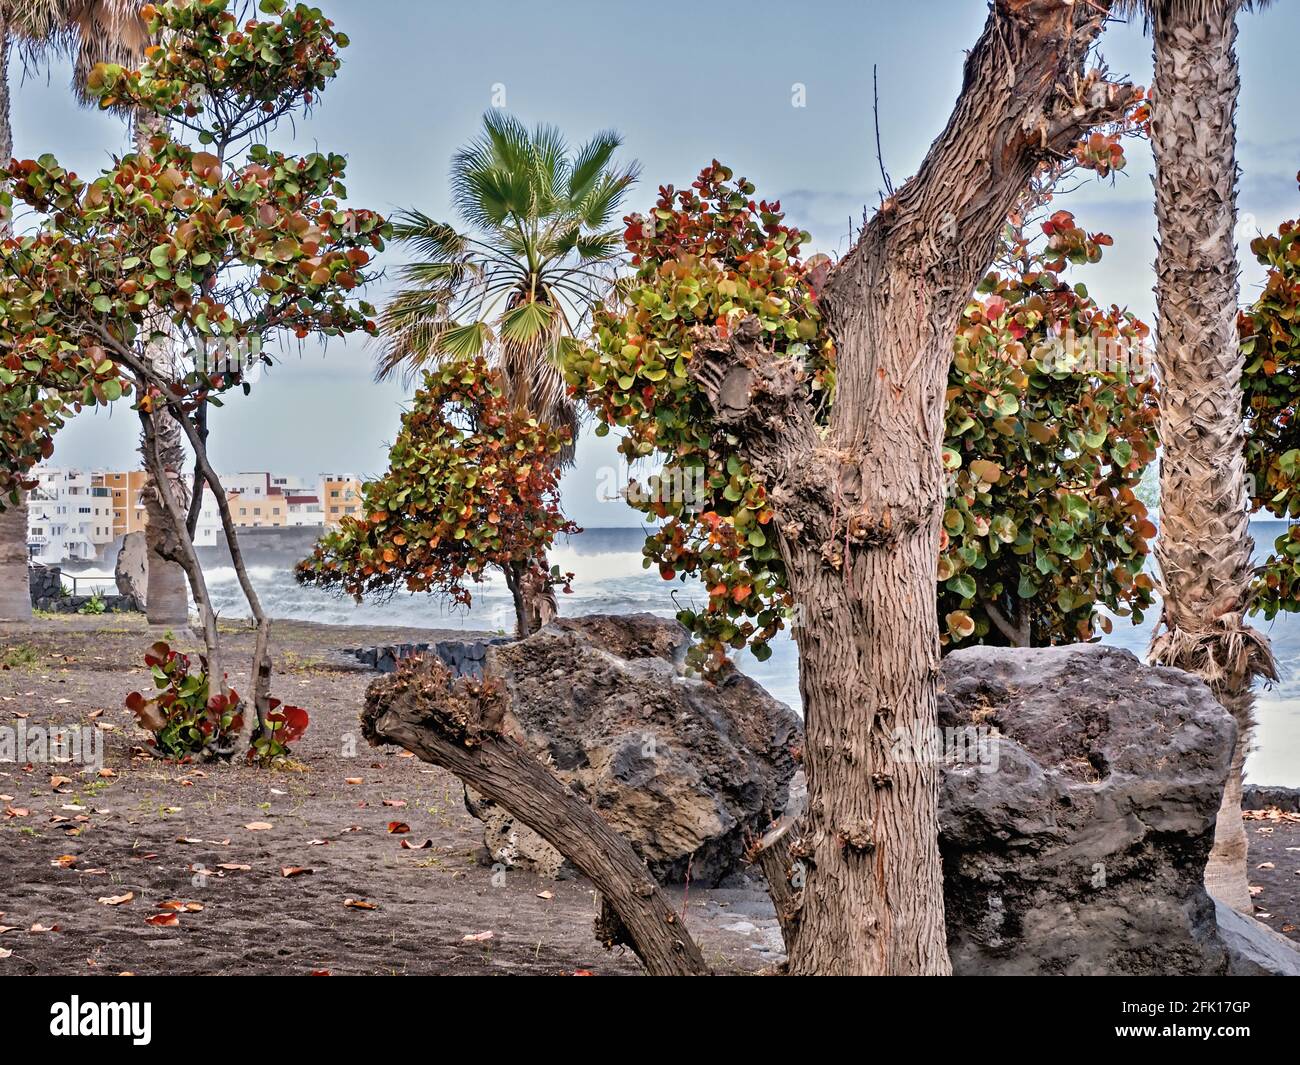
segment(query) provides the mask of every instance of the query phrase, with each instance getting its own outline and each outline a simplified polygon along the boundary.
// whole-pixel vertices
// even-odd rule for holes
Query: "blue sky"
[[[761,196],[781,199],[790,220],[812,231],[817,249],[844,253],[850,227],[879,197],[871,101],[873,63],[879,68],[881,137],[885,162],[896,184],[913,172],[946,119],[959,89],[964,51],[976,40],[987,15],[982,0],[751,2],[722,16],[694,3],[569,0],[472,4],[434,0],[317,0],[352,40],[340,75],[310,117],[277,131],[275,143],[301,150],[325,149],[348,155],[351,202],[382,211],[414,205],[436,216],[449,216],[446,176],[451,153],[476,133],[496,86],[504,87],[506,106],[527,122],[556,123],[575,143],[608,126],[623,132],[626,156],[641,160],[643,177],[627,203],[636,210],[651,202],[660,183],[685,184],[714,156],[756,181]],[[218,469],[313,473],[327,469],[380,472],[407,392],[399,383],[376,385],[371,380],[372,353],[360,342],[332,342],[328,349],[295,349],[245,397],[235,396],[214,418],[211,448]],[[1239,114],[1240,208],[1246,237],[1300,214],[1300,133],[1294,124],[1293,47],[1300,34],[1300,11],[1289,3],[1241,19],[1242,96]],[[1124,304],[1151,320],[1155,228],[1145,145],[1131,147],[1129,168],[1114,185],[1094,182],[1062,202],[1086,227],[1110,232],[1117,242],[1103,262],[1080,273],[1099,300]],[[27,158],[49,150],[84,176],[127,147],[127,132],[118,118],[76,109],[67,90],[68,72],[58,66],[33,76],[11,69],[15,154]],[[56,441],[56,464],[124,468],[137,465],[135,417],[124,407],[79,416]],[[637,517],[621,503],[600,501],[617,461],[612,442],[588,436],[580,443],[578,467],[566,477],[564,504],[576,521],[587,526],[635,524]],[[1150,47],[1137,26],[1113,25],[1104,35],[1102,52],[1113,71],[1150,84]],[[1252,262],[1243,265],[1243,293],[1248,296],[1262,275]],[[806,107],[792,107],[794,85],[805,86]]]

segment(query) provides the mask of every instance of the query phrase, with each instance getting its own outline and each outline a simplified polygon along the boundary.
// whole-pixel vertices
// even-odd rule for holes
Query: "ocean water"
[[[249,573],[268,616],[337,624],[365,624],[513,632],[513,608],[503,580],[490,578],[475,587],[471,608],[449,608],[425,595],[398,594],[385,603],[356,603],[320,590],[297,585],[288,564],[250,558]],[[550,560],[576,575],[573,594],[558,597],[561,615],[648,612],[671,618],[680,607],[705,599],[698,581],[662,581],[656,569],[643,569],[641,550],[645,534],[638,528],[591,529],[558,543]],[[1282,615],[1270,623],[1256,621],[1269,635],[1281,670],[1278,684],[1258,687],[1258,728],[1246,771],[1249,782],[1274,786],[1300,786],[1300,616]],[[761,663],[745,652],[737,656],[737,665],[785,703],[799,709],[797,648],[786,632],[773,641],[773,656]],[[213,567],[206,572],[214,602],[222,617],[249,616],[232,567]],[[1114,632],[1103,642],[1126,648],[1143,658],[1157,614],[1152,610],[1141,627],[1116,618]],[[1285,527],[1285,522],[1253,522],[1257,558],[1262,556]]]

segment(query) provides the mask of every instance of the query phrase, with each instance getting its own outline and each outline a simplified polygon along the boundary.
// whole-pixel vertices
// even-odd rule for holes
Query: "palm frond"
[[[1149,29],[1164,14],[1176,12],[1185,17],[1204,18],[1213,13],[1222,14],[1233,6],[1242,11],[1262,11],[1272,4],[1274,0],[1113,0],[1109,13],[1118,18],[1142,17],[1145,29]]]

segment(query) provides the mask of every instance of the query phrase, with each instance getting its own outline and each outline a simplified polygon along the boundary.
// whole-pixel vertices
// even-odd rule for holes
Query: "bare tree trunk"
[[[421,663],[371,683],[362,720],[363,733],[372,744],[396,743],[426,761],[449,770],[481,794],[494,801],[550,843],[596,885],[604,902],[595,929],[608,948],[621,943],[632,947],[652,975],[705,975],[709,970],[695,942],[630,844],[599,817],[589,804],[576,796],[544,765],[503,730],[509,700],[499,685],[461,680],[453,684],[449,672],[440,663]]]
[[[1240,815],[1241,771],[1254,727],[1253,678],[1277,675],[1268,640],[1244,621],[1250,602],[1252,540],[1249,535],[1240,382],[1243,365],[1237,338],[1238,274],[1234,237],[1236,211],[1235,110],[1239,84],[1235,47],[1237,1],[1165,5],[1153,25],[1155,60],[1152,119],[1159,248],[1156,262],[1158,323],[1156,359],[1160,375],[1160,519],[1156,550],[1161,582],[1162,616],[1150,649],[1151,660],[1200,674],[1237,721],[1239,735],[1206,875],[1207,888],[1236,909],[1251,913],[1246,874],[1246,842]]]
[[[511,593],[516,617],[516,635],[522,638],[538,631],[557,616],[557,607],[554,587],[546,577],[538,575],[526,564],[516,564],[504,569],[507,586]]]
[[[903,753],[935,749],[939,636],[934,597],[944,482],[940,459],[947,376],[959,314],[994,257],[999,230],[1039,166],[1069,150],[1087,129],[1120,118],[1137,93],[1082,69],[1110,5],[1059,0],[994,0],[984,33],[968,56],[962,90],[951,118],[916,174],[883,204],[826,283],[821,299],[838,357],[836,395],[828,431],[818,428],[807,400],[802,364],[776,358],[754,318],[726,337],[700,329],[689,368],[713,410],[715,430],[732,435],[769,492],[778,542],[801,617],[796,626],[807,737],[808,808],[801,827],[805,884],[788,954],[791,974],[948,974],[949,970],[937,834],[938,765]]]
[[[159,499],[166,510],[168,522],[158,524],[157,529],[165,532],[166,539],[158,547],[169,558],[179,560],[191,585],[198,610],[205,648],[210,689],[224,695],[230,693],[223,666],[217,618],[211,603],[201,565],[192,541],[185,530],[184,515],[180,498],[173,490],[173,481],[165,469],[154,426],[155,413],[141,410],[139,414],[142,426],[142,450],[146,465],[158,490]],[[136,383],[137,394],[142,394],[144,381],[138,377]]]
[[[176,538],[167,527],[171,519],[151,475],[146,484],[142,498],[146,514],[147,571],[146,608],[148,622],[160,625],[183,625],[188,622],[189,610],[185,569],[178,561],[164,553],[164,545]],[[163,469],[183,510],[188,507],[189,493],[181,472],[186,464],[182,429],[169,410],[159,408],[153,419],[154,444]],[[170,325],[163,316],[150,325],[163,335],[147,344],[145,356],[158,374],[171,380],[175,374],[171,349]],[[162,116],[138,107],[133,114],[135,151],[143,156],[149,153],[149,141],[166,127]],[[149,446],[142,438],[141,453]],[[147,471],[152,465],[146,460]]]

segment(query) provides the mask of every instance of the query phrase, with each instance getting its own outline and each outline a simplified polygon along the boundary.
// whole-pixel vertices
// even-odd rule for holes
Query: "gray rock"
[[[1125,650],[1089,644],[1027,651],[980,647],[951,653],[943,663],[939,719],[940,727],[986,729],[979,749],[984,761],[950,761],[942,775],[940,827],[950,954],[958,974],[1192,974],[1224,972],[1230,962],[1201,880],[1235,736],[1235,725],[1201,681],[1178,670],[1145,666]]]
[[[147,605],[148,565],[148,551],[144,532],[134,532],[124,535],[114,568],[115,580],[119,595],[132,597],[142,608]]]
[[[1246,785],[1243,789],[1242,802],[1242,810],[1260,810],[1274,808],[1287,812],[1300,812],[1300,789],[1277,786]]]
[[[486,648],[485,674],[503,681],[512,698],[508,727],[632,844],[663,882],[693,881],[713,886],[741,868],[744,849],[785,805],[794,765],[792,750],[800,733],[797,715],[748,678],[736,673],[717,686],[684,676],[681,665],[689,637],[677,622],[642,614],[563,619],[522,641],[493,642]],[[496,862],[504,849],[510,863],[553,875],[563,867],[555,851],[491,804],[470,794],[467,806],[486,823],[485,844]]]
[[[1227,951],[1229,959],[1228,974],[1256,976],[1300,976],[1300,950],[1294,942],[1258,921],[1238,912],[1217,901],[1215,905],[1219,936]]]

